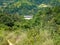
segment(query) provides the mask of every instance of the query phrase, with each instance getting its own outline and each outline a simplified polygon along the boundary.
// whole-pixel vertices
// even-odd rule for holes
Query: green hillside
[[[44,4],[54,6],[60,6],[60,1],[58,0],[5,0],[1,1],[0,5],[1,4],[0,8],[1,12],[3,12],[13,14],[17,13],[22,15],[35,14],[36,14],[37,10],[38,12],[39,10],[38,6],[42,4]],[[1,10],[1,8],[2,8],[2,9]],[[23,12],[24,12],[24,13],[23,14]]]
[[[4,1],[0,0],[1,4],[0,2],[0,45],[60,45],[60,0],[2,0]],[[28,16],[33,16],[31,18]]]

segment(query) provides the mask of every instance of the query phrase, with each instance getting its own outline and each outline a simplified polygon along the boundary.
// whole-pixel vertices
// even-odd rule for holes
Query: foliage
[[[0,44],[3,45],[8,45],[8,39],[12,44],[17,45],[60,45],[60,6],[53,6],[55,7],[50,7],[42,8],[41,10],[37,11],[38,13],[34,15],[33,14],[33,18],[29,20],[25,20],[23,15],[21,15],[18,13],[14,14],[10,14],[5,12],[0,13]],[[29,3],[27,7],[26,5],[28,4],[24,3],[24,1],[22,1],[23,3],[22,7],[20,8],[25,7],[22,9],[24,9],[28,8],[30,11],[30,7],[28,7],[32,5],[30,4],[29,6]],[[34,0],[36,1],[38,0]]]

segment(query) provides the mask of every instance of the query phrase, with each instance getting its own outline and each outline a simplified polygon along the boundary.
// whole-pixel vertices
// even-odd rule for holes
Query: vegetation
[[[7,7],[2,7],[4,8],[0,7],[0,45],[9,45],[11,43],[15,45],[60,45],[60,8],[59,3],[57,5],[57,2],[58,2],[60,1],[58,0],[57,0],[56,3],[56,5],[55,5],[52,3],[51,2],[55,2],[54,0],[49,1],[50,3],[51,7],[42,7],[42,8],[37,6],[41,5],[40,4],[40,2],[45,4],[49,4],[46,2],[46,0],[44,2],[41,0],[42,1],[38,0],[32,0],[34,1],[30,0],[26,1],[28,0],[23,1],[25,0],[17,0],[19,1],[14,0],[16,1],[12,3],[14,4],[11,3],[7,4]],[[24,19],[24,15],[28,15],[27,14],[31,15],[32,13],[33,17],[33,18],[29,20]],[[51,5],[51,4],[53,4],[53,6]],[[21,8],[22,11],[20,11]],[[20,2],[22,3],[19,3]],[[24,5],[21,5],[22,4]]]

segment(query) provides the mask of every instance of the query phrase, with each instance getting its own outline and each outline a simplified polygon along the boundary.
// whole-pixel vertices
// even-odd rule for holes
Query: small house
[[[33,15],[25,15],[24,18],[25,19],[29,20],[33,18]]]

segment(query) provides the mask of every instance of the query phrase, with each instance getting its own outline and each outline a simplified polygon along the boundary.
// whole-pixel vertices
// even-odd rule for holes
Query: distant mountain
[[[38,6],[42,4],[46,4],[45,7],[46,5],[57,6],[57,5],[60,6],[60,0],[2,0],[4,1],[0,0],[0,10],[4,10],[2,11],[8,13],[13,14],[17,13],[22,15],[27,14],[35,14],[38,10]]]

